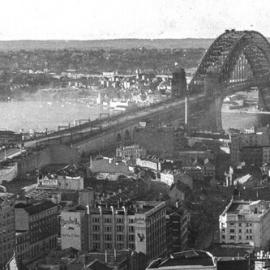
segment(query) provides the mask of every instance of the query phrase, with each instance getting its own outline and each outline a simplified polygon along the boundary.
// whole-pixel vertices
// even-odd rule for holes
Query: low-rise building
[[[198,180],[200,181],[204,180],[204,175],[203,168],[204,167],[195,165],[193,166],[186,166],[182,167],[183,171],[188,175],[194,180]]]
[[[212,151],[208,150],[203,151],[195,150],[182,150],[178,152],[178,159],[181,160],[183,166],[189,166],[197,160],[206,160],[204,159],[213,160],[214,158],[214,154]]]
[[[37,183],[37,188],[53,189],[70,190],[83,190],[84,188],[84,181],[83,177],[79,176],[71,176],[53,175],[49,175],[49,174],[42,177],[38,178]]]
[[[263,158],[263,147],[257,146],[246,146],[241,148],[240,153],[241,161],[243,161],[248,165],[252,165],[252,164],[260,166],[262,164]]]
[[[170,186],[174,184],[174,183],[181,182],[186,185],[190,187],[192,190],[193,186],[193,179],[188,175],[179,170],[165,170],[160,173],[160,181],[165,183]]]
[[[173,206],[174,205],[178,202],[181,202],[187,199],[188,199],[191,194],[191,189],[186,185],[181,182],[177,182],[170,187],[169,194],[170,202]]]
[[[125,162],[120,162],[115,159],[111,158],[104,157],[92,160],[91,160],[90,164],[90,168],[91,172],[97,175],[97,179],[103,180],[101,179],[117,180],[120,175],[123,175],[129,177],[135,177],[132,167],[128,166]]]
[[[147,158],[143,159],[141,158],[137,158],[136,161],[136,165],[144,168],[152,170],[156,172],[159,172],[161,169],[161,164],[159,160],[160,159],[154,158]]]
[[[210,161],[207,158],[204,162],[203,167],[202,165],[203,171],[204,178],[205,177],[215,178],[216,172],[216,168],[214,164]]]
[[[247,244],[256,248],[267,248],[270,238],[270,202],[266,201],[242,201],[231,200],[219,218],[220,242],[226,244]]]
[[[141,158],[146,156],[146,150],[138,145],[131,145],[129,146],[121,146],[117,148],[116,149],[116,158],[118,158],[122,160],[129,161],[133,163],[135,163],[137,158]]]

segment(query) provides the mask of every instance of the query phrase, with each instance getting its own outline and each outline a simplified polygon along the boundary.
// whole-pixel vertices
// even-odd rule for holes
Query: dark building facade
[[[7,193],[0,193],[0,231],[1,229],[0,238],[0,268],[2,269],[3,266],[10,260],[14,253],[15,249],[15,224],[14,205],[15,199],[13,194]]]
[[[185,96],[187,89],[186,74],[184,69],[180,67],[178,67],[173,71],[172,78],[172,97],[181,97]]]
[[[57,243],[58,229],[58,206],[50,201],[39,201],[32,203],[19,203],[15,205],[15,224],[17,239],[17,256],[20,264],[26,264],[32,260],[38,257],[56,247]]]

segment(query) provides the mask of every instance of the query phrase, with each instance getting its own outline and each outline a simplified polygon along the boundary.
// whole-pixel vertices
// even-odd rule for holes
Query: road
[[[1,150],[0,153],[0,162],[4,161],[4,160],[9,158],[10,159],[14,157],[19,156],[21,153],[27,151],[23,149],[22,150],[17,148],[10,148],[12,149]]]
[[[77,130],[71,129],[64,130],[59,134],[57,133],[48,135],[45,137],[38,138],[28,141],[24,143],[25,148],[35,147],[38,143],[45,142],[49,140],[58,139],[62,137],[69,136],[79,133],[83,133],[87,134],[88,133],[90,137],[92,131],[94,136],[96,135],[100,127],[102,131],[107,130],[111,128],[116,128],[131,122],[137,121],[141,121],[143,119],[152,115],[163,111],[170,110],[174,107],[180,106],[180,105],[184,106],[185,100],[183,99],[179,99],[168,103],[160,104],[160,106],[154,107],[145,108],[141,110],[121,115],[114,119],[109,119],[102,121],[99,127],[95,127],[88,125],[89,126],[82,125],[80,129],[77,126]],[[198,95],[189,97],[189,103],[192,103],[205,96],[202,94]]]

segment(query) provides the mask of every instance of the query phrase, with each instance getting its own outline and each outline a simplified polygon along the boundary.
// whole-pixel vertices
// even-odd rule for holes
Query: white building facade
[[[232,200],[225,209],[219,218],[220,242],[226,244],[240,244],[253,246],[256,248],[264,248],[268,245],[270,238],[270,201],[238,201]]]

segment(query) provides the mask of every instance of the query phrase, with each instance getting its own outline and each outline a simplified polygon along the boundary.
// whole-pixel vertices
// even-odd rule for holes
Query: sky
[[[247,30],[255,30],[270,38],[270,0],[0,0],[1,5],[0,28],[0,40],[9,40],[32,39],[40,40],[55,39],[62,39],[66,40],[75,39],[85,40],[94,39],[139,38],[215,38],[226,29]]]

